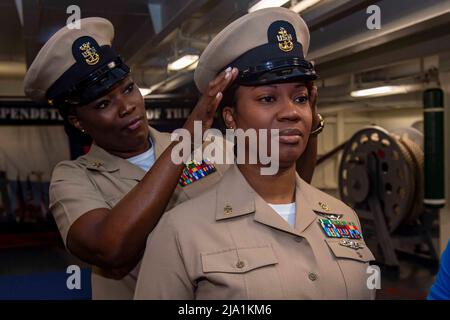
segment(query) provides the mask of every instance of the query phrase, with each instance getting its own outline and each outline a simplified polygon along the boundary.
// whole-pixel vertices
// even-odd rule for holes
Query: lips
[[[304,135],[303,132],[298,129],[293,128],[290,128],[286,129],[280,130],[279,135],[279,141],[280,143],[289,144],[295,144],[299,143]]]
[[[129,130],[133,131],[137,129],[141,126],[143,118],[141,115],[140,117],[136,117],[134,118],[126,124],[123,128],[125,130]]]

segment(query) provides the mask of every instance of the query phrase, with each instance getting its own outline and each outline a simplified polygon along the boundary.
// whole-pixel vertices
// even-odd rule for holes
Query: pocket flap
[[[236,273],[244,273],[261,267],[278,264],[278,261],[273,251],[272,247],[268,245],[269,246],[244,248],[234,248],[215,252],[201,253],[201,257],[203,270],[204,273],[213,272]]]
[[[326,238],[325,240],[329,247],[333,253],[337,258],[346,258],[361,261],[363,262],[374,261],[375,259],[371,251],[362,240],[350,240],[357,243],[362,248],[355,249],[349,246],[343,245],[342,243],[343,239]]]

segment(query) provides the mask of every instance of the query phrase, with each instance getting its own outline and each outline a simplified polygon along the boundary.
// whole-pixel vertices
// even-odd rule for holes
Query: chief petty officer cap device
[[[199,90],[203,93],[207,88],[209,82],[221,71],[229,67],[236,67],[240,70],[235,83],[241,85],[252,86],[300,80],[315,80],[317,76],[313,65],[305,59],[308,51],[310,35],[307,25],[298,14],[285,8],[266,8],[243,16],[233,22],[220,32],[210,43],[202,54],[195,72],[194,79]]]

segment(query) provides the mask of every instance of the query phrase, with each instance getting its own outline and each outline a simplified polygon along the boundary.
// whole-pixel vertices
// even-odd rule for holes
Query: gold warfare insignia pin
[[[277,34],[278,45],[281,50],[285,52],[289,52],[293,49],[294,45],[292,39],[293,39],[291,34],[287,32],[287,30],[285,28],[281,27],[280,28]]]
[[[83,57],[88,65],[94,65],[98,63],[100,59],[100,57],[95,48],[91,46],[90,42],[84,42],[79,48]]]

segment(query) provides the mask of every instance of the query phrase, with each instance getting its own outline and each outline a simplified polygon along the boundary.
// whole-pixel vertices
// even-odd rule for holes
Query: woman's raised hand
[[[223,97],[223,92],[236,78],[238,74],[238,69],[230,67],[220,73],[216,78],[209,82],[208,88],[202,95],[185,123],[184,128],[188,130],[192,135],[194,131],[194,121],[201,121],[203,130],[204,131],[210,128],[213,122],[215,113]]]

